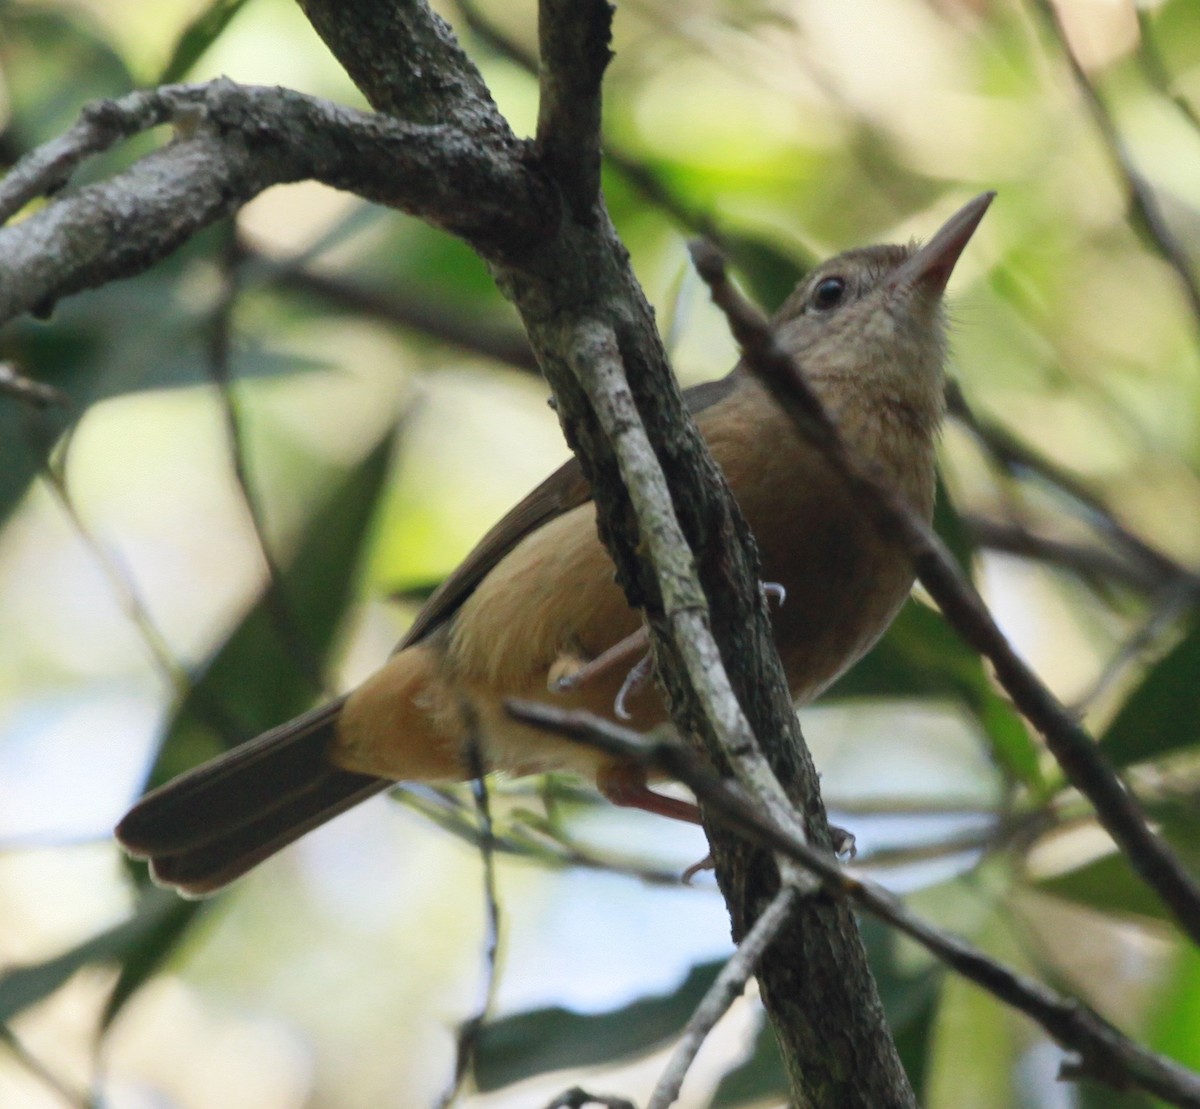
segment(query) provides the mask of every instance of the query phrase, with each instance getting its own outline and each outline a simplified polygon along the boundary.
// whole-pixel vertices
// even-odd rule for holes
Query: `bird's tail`
[[[341,770],[333,766],[327,756],[337,718],[345,701],[343,697],[280,726],[175,779],[146,795],[123,819],[116,830],[117,838],[132,855],[149,860],[154,881],[193,897],[211,893],[230,882],[305,833],[393,783],[383,778]]]

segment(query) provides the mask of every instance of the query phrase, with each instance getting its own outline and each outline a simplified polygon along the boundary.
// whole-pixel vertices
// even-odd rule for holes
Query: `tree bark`
[[[492,265],[498,284],[517,307],[556,401],[565,433],[583,465],[598,503],[601,531],[631,602],[647,612],[674,718],[684,734],[701,737],[709,756],[722,765],[725,757],[690,684],[680,677],[679,649],[672,641],[654,574],[638,553],[639,533],[612,451],[571,367],[583,333],[600,323],[614,332],[638,411],[658,454],[709,605],[712,624],[733,688],[776,773],[802,812],[812,841],[828,849],[829,838],[815,770],[799,731],[758,590],[757,557],[748,530],[684,408],[652,315],[599,195],[580,182],[592,167],[571,160],[571,139],[586,147],[586,135],[566,135],[546,124],[554,113],[545,76],[538,143],[526,145],[525,165],[560,195],[558,224],[545,235],[499,257],[486,243],[471,241]],[[795,1106],[878,1107],[916,1104],[888,1031],[850,908],[819,896],[805,901],[765,956],[758,975],[765,1003],[784,1052]],[[502,125],[476,71],[438,19],[418,4],[373,0],[300,0],[311,21],[375,108],[407,119],[449,121],[494,137]],[[741,938],[779,888],[779,870],[773,857],[714,825],[707,826],[721,888],[729,905],[735,938]],[[593,2],[542,6],[542,52],[556,44],[597,78],[607,60],[607,4]],[[590,91],[550,84],[556,95],[586,106]],[[542,57],[543,71],[555,72],[555,58]]]

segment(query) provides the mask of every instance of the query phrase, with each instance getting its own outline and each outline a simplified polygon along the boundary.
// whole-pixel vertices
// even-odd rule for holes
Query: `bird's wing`
[[[525,537],[549,521],[588,501],[591,497],[590,489],[575,458],[571,458],[533,490],[492,527],[455,570],[428,599],[396,650],[401,650],[425,638],[452,616],[490,571]],[[736,371],[721,379],[685,389],[684,397],[689,411],[694,415],[728,395],[737,383]]]

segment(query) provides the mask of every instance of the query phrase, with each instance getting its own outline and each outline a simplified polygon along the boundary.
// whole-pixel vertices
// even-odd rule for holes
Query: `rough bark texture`
[[[611,450],[568,364],[577,336],[596,322],[612,326],[640,414],[655,445],[710,605],[712,621],[734,688],[779,777],[804,812],[814,840],[828,848],[828,834],[816,774],[795,721],[759,594],[752,540],[681,402],[653,317],[601,201],[582,207],[579,180],[587,166],[566,177],[554,174],[570,141],[548,141],[544,121],[555,109],[544,101],[538,146],[530,151],[529,168],[563,191],[558,227],[505,258],[489,257],[501,287],[519,310],[541,366],[557,397],[559,414],[572,446],[580,456],[599,505],[603,539],[615,555],[621,581],[632,602],[645,608],[657,633],[665,629],[658,589],[650,569],[637,557],[638,535]],[[851,911],[844,905],[816,898],[804,904],[763,961],[759,981],[789,1069],[796,1106],[909,1106],[915,1102],[891,1042]],[[304,0],[303,6],[324,39],[376,108],[406,117],[445,118],[429,100],[429,89],[477,87],[474,76],[452,80],[439,76],[469,64],[457,48],[415,16],[416,5]],[[775,860],[715,826],[708,828],[736,937],[743,935],[779,887]],[[667,635],[654,637],[671,702],[683,729],[703,738],[712,757],[720,757],[691,688],[679,682],[676,650]],[[543,6],[542,43],[566,40],[577,59],[582,48],[564,22],[606,20],[606,3]],[[385,29],[403,23],[421,48],[421,81],[413,83],[411,59]],[[582,95],[543,77],[542,87],[569,101]],[[588,71],[598,78],[602,66],[594,56]],[[476,105],[468,115],[478,125],[482,114]]]
[[[16,168],[0,194],[0,218],[50,190],[88,156],[121,136],[170,120],[178,129],[177,140],[110,180],[69,193],[0,232],[0,322],[70,292],[144,270],[194,233],[277,182],[312,177],[409,212],[460,236],[480,253],[521,315],[540,366],[555,393],[564,429],[593,486],[604,538],[632,603],[646,610],[675,718],[719,766],[726,764],[708,692],[688,677],[654,568],[640,554],[639,528],[609,441],[576,374],[581,346],[600,329],[614,336],[638,413],[653,444],[711,610],[711,625],[743,713],[806,821],[812,842],[829,848],[817,778],[797,726],[770,633],[751,537],[684,407],[653,318],[599,194],[599,96],[612,10],[603,0],[543,0],[541,17],[543,103],[535,142],[515,138],[447,25],[418,0],[299,0],[314,26],[380,114],[358,113],[280,89],[244,89],[226,82],[135,93],[87,118],[55,149]],[[758,978],[789,1069],[795,1106],[913,1106],[849,908],[818,897],[804,901],[763,962]],[[713,824],[708,829],[736,938],[745,933],[779,887],[775,861]],[[702,614],[702,596],[688,583],[672,604]]]

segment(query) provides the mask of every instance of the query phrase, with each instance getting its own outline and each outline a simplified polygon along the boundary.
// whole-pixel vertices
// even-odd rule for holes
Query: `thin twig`
[[[232,357],[234,316],[240,292],[236,223],[228,228],[222,260],[222,286],[212,312],[208,348],[208,366],[220,406],[226,437],[230,466],[266,575],[266,583],[263,598],[275,630],[297,669],[308,681],[314,691],[333,696],[326,688],[321,666],[299,625],[284,589],[284,578],[268,539],[264,513],[250,476],[240,406],[233,386]]]
[[[37,409],[42,409],[52,406],[68,407],[70,401],[66,394],[57,388],[24,376],[11,362],[0,362],[0,392],[8,395]]]
[[[28,1049],[6,1024],[0,1023],[0,1042],[6,1047],[21,1066],[49,1088],[68,1105],[81,1109],[95,1109],[97,1103],[91,1094],[85,1091],[75,1089]]]
[[[673,740],[649,740],[623,727],[589,713],[561,710],[542,703],[510,700],[507,710],[521,721],[596,748],[611,756],[665,773],[688,786],[712,814],[750,840],[786,856],[813,874],[831,896],[844,898],[913,939],[951,969],[969,979],[1005,1003],[1030,1017],[1064,1048],[1079,1053],[1079,1060],[1068,1063],[1072,1077],[1085,1075],[1120,1090],[1136,1086],[1186,1109],[1200,1109],[1200,1075],[1134,1042],[1084,1003],[1064,996],[992,958],[960,938],[915,915],[891,892],[843,867],[832,854],[820,852],[779,825],[734,784],[717,777],[697,755]]]
[[[750,977],[754,974],[765,951],[786,921],[798,895],[795,886],[785,885],[779,890],[727,961],[690,1018],[670,1059],[647,1104],[647,1109],[666,1109],[677,1100],[684,1080],[703,1044],[717,1023],[743,991]]]
[[[67,517],[73,529],[103,575],[119,608],[136,631],[156,668],[180,704],[192,687],[191,677],[173,653],[164,635],[157,625],[132,575],[104,545],[86,523],[75,504],[64,477],[53,466],[45,465],[42,471],[44,480]]]
[[[415,331],[470,352],[526,372],[537,372],[538,368],[527,339],[518,326],[490,325],[476,316],[430,296],[416,293],[402,285],[392,283],[385,292],[343,276],[323,273],[296,259],[275,260],[243,242],[239,247],[243,259],[261,269],[261,279],[272,286],[292,292],[315,297],[336,308],[410,331]]]
[[[1090,113],[1117,175],[1125,186],[1131,224],[1149,244],[1153,246],[1175,272],[1190,307],[1193,325],[1200,328],[1200,284],[1188,255],[1164,218],[1152,186],[1136,165],[1120,134],[1110,111],[1072,49],[1057,8],[1047,0],[1032,0],[1056,39],[1067,62],[1076,86]]]
[[[1036,561],[1068,571],[1086,580],[1104,580],[1132,589],[1142,594],[1159,594],[1163,587],[1163,576],[1132,558],[1093,544],[1072,541],[1041,533],[1023,524],[964,512],[961,517],[962,523],[978,546],[993,551]],[[1192,587],[1200,592],[1200,579]],[[1178,580],[1185,581],[1192,579],[1190,574]]]
[[[1196,599],[1195,591],[1180,584],[1167,587],[1165,594],[1151,613],[1120,646],[1088,689],[1075,700],[1071,711],[1080,717],[1121,681],[1131,668],[1148,655]]]
[[[478,823],[478,840],[482,869],[485,916],[484,977],[481,1000],[475,1013],[460,1024],[456,1040],[456,1057],[452,1080],[438,1103],[440,1109],[448,1109],[456,1101],[464,1080],[474,1061],[481,1032],[492,1009],[497,985],[498,954],[500,939],[500,917],[496,883],[493,823],[477,718],[473,710],[464,702],[460,709],[468,723],[468,738],[463,749],[465,768],[470,778]]]
[[[600,855],[582,847],[560,833],[529,820],[516,819],[508,832],[500,833],[493,827],[491,837],[492,851],[530,861],[546,867],[587,869],[632,878],[651,886],[677,888],[681,885],[680,871],[674,869],[656,868],[629,860]],[[450,833],[477,848],[481,845],[478,821],[469,818],[462,803],[446,790],[409,783],[400,783],[391,795]]]
[[[1112,539],[1160,585],[1166,579],[1187,581],[1200,593],[1200,575],[1177,563],[1119,521],[1102,498],[1072,474],[1026,446],[1000,424],[982,418],[971,408],[957,383],[952,381],[947,384],[946,395],[949,414],[961,423],[994,460],[1007,472],[1018,475],[1031,472],[1066,494],[1086,511],[1087,521]]]
[[[979,595],[932,528],[917,516],[886,480],[855,459],[794,358],[778,344],[766,318],[736,290],[726,275],[723,258],[712,248],[698,243],[692,251],[699,271],[712,290],[713,299],[725,313],[748,368],[767,388],[791,417],[798,430],[823,456],[881,530],[903,546],[915,564],[918,578],[938,604],[948,622],[968,644],[991,662],[998,679],[1017,707],[1041,733],[1070,782],[1092,802],[1101,823],[1126,854],[1135,870],[1159,895],[1186,934],[1200,944],[1200,888],[1171,848],[1151,829],[1142,810],[1095,741],[1013,649]]]

